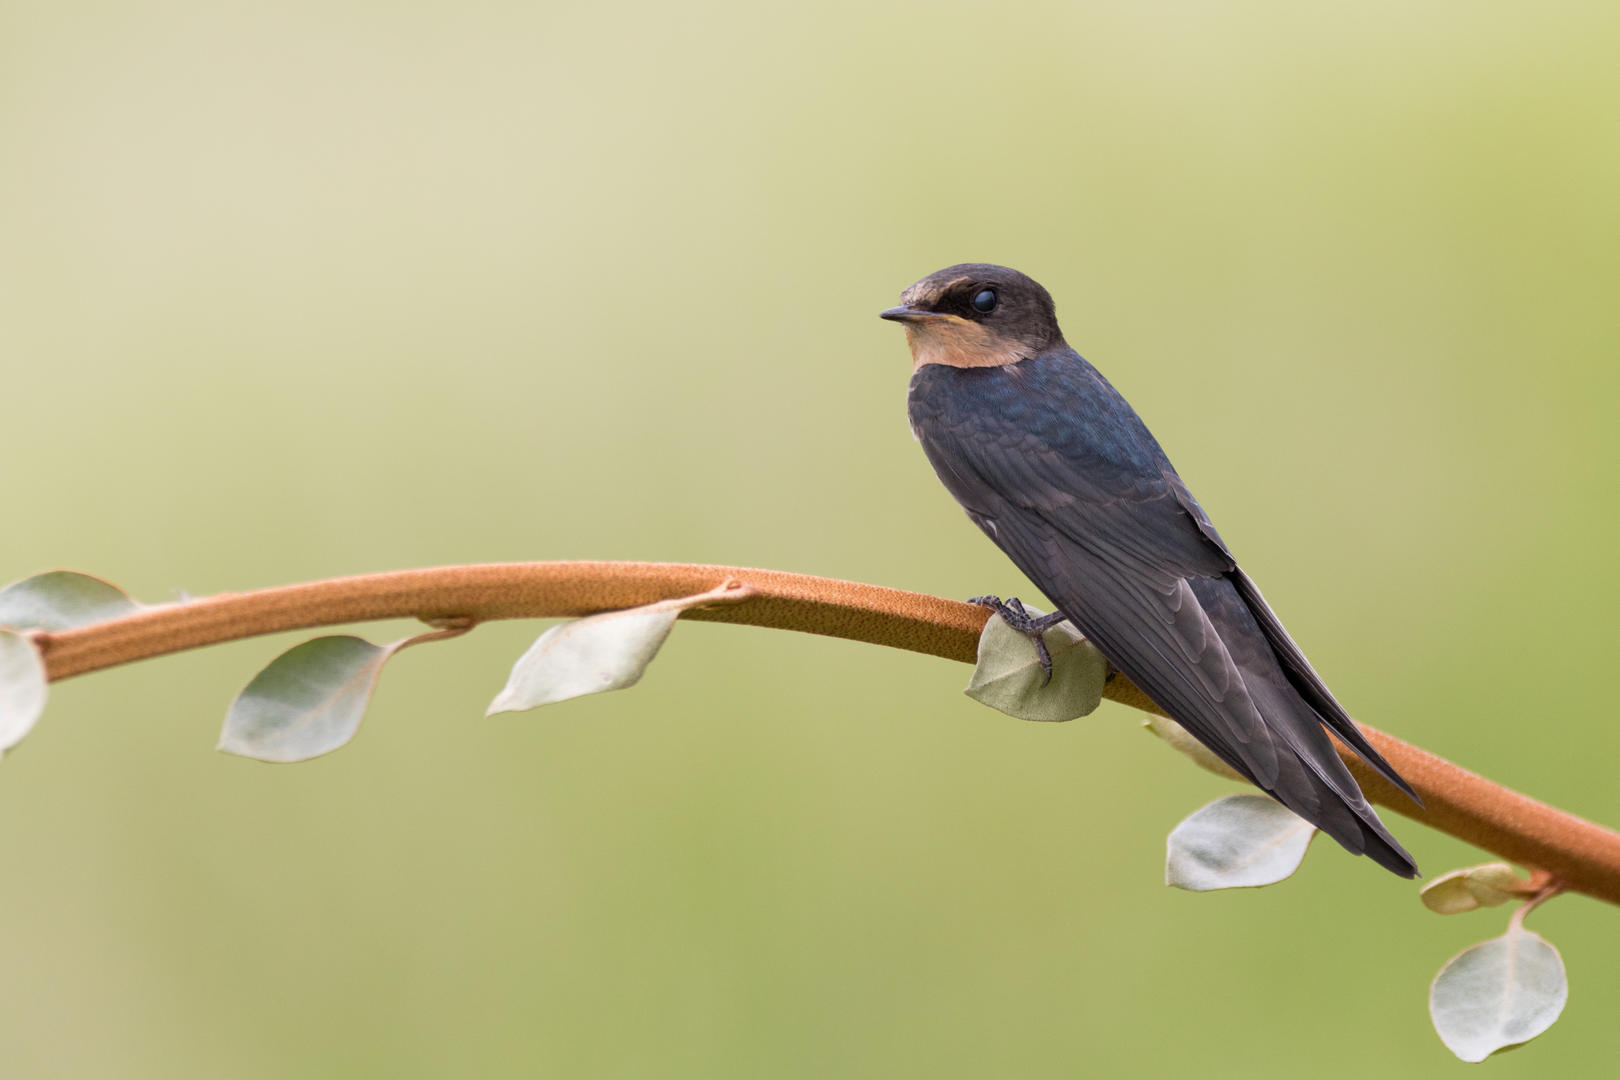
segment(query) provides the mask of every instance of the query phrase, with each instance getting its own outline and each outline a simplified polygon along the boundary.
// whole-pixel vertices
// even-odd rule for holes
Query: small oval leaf
[[[1532,888],[1527,880],[1519,877],[1510,865],[1498,862],[1479,865],[1468,870],[1466,878],[1468,887],[1482,906],[1494,906],[1525,898],[1531,894]]]
[[[585,695],[628,687],[637,682],[667,637],[681,609],[652,606],[594,615],[553,626],[543,633],[513,666],[505,687],[490,704],[486,714],[525,710]]]
[[[42,713],[47,699],[47,676],[44,664],[37,648],[26,636],[6,630],[0,630],[0,753],[18,744],[32,729]]]
[[[1464,869],[1450,872],[1434,879],[1420,889],[1420,899],[1425,906],[1439,914],[1455,914],[1479,909],[1480,902],[1469,888],[1467,878],[1468,871]]]
[[[378,646],[351,634],[316,638],[289,649],[257,674],[231,704],[218,745],[220,750],[264,761],[282,763],[306,760],[338,749],[354,738],[384,662],[405,643]]]
[[[1456,870],[1436,878],[1420,890],[1420,899],[1431,910],[1441,914],[1456,914],[1488,906],[1495,906],[1526,897],[1529,882],[1518,877],[1510,865],[1503,863],[1492,863]]]
[[[1089,714],[1099,706],[1107,675],[1107,662],[1094,646],[1066,623],[1053,626],[1043,633],[1053,665],[1049,683],[1030,637],[1007,625],[998,615],[992,615],[981,632],[975,669],[964,694],[1017,719],[1042,722],[1064,722]],[[1035,619],[1046,613],[1030,606],[1026,611]]]
[[[52,571],[15,582],[0,590],[0,626],[56,632],[106,621],[132,614],[142,607],[119,588],[99,578],[71,571]]]
[[[514,664],[505,687],[490,704],[485,715],[525,710],[590,694],[629,687],[637,682],[657,653],[679,615],[690,609],[743,602],[754,596],[754,590],[745,583],[731,578],[707,592],[584,617],[548,628]]]
[[[1195,764],[1217,775],[1247,783],[1247,778],[1235,770],[1189,733],[1177,722],[1167,717],[1154,714],[1142,722],[1144,727],[1164,740],[1168,745],[1189,757]]]
[[[1246,793],[1224,796],[1194,812],[1170,833],[1167,845],[1166,884],[1193,892],[1238,887],[1258,887],[1273,884],[1290,876],[1299,866],[1316,831],[1313,826],[1267,796]]]
[[[1462,1061],[1479,1062],[1499,1051],[1527,1042],[1546,1030],[1561,1014],[1568,997],[1567,977],[1559,952],[1540,936],[1515,924],[1501,937],[1477,944],[1452,957],[1437,975],[1431,987],[1429,1006],[1434,1027],[1445,1045]]]

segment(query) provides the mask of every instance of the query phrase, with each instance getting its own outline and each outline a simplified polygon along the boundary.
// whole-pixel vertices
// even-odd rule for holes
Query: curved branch
[[[751,587],[756,595],[733,605],[688,611],[685,618],[795,630],[884,645],[971,663],[987,612],[982,607],[889,588],[771,570],[687,564],[600,562],[552,562],[471,565],[390,572],[295,585],[144,609],[131,616],[73,630],[35,635],[52,680],[196,647],[280,631],[387,618],[412,617],[443,625],[446,621],[577,616],[702,593],[732,577]],[[1362,726],[1368,738],[1423,798],[1421,810],[1342,747],[1341,752],[1371,801],[1530,868],[1544,871],[1565,888],[1620,904],[1620,834],[1512,791],[1382,732]],[[1122,675],[1108,683],[1107,697],[1145,711],[1161,711]]]

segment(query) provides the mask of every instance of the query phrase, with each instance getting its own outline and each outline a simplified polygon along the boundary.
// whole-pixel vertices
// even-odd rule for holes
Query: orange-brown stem
[[[433,622],[584,615],[702,593],[733,579],[753,590],[746,600],[687,612],[685,618],[789,629],[896,647],[971,663],[987,612],[983,607],[889,588],[771,570],[685,564],[597,562],[554,562],[471,565],[390,572],[231,594],[147,609],[124,618],[68,631],[36,635],[52,680],[196,647],[280,631],[387,618],[413,617]],[[1370,800],[1539,872],[1566,888],[1620,904],[1620,834],[1498,785],[1383,732],[1362,726],[1368,738],[1421,795],[1425,805],[1420,809],[1340,747]],[[1138,688],[1120,676],[1108,683],[1107,697],[1145,711],[1160,711]]]

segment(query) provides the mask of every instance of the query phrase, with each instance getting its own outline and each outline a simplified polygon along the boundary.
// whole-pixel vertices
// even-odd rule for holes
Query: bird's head
[[[969,367],[1004,366],[1064,345],[1050,294],[1037,282],[1014,269],[990,264],[958,264],[929,275],[903,291],[900,306],[883,311],[880,317],[904,323],[916,367],[929,364]]]

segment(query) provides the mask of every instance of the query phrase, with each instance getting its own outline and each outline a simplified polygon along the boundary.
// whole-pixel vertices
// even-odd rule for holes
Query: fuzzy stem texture
[[[408,616],[439,626],[462,627],[494,619],[580,616],[703,593],[735,580],[750,590],[746,600],[684,612],[683,618],[795,630],[884,645],[971,663],[988,612],[984,607],[890,588],[772,570],[688,564],[571,561],[470,565],[387,572],[231,594],[148,608],[123,618],[63,632],[34,634],[52,680],[211,644],[281,631]],[[1422,797],[1421,809],[1343,748],[1338,748],[1371,801],[1546,875],[1561,888],[1620,904],[1620,834],[1504,787],[1385,733],[1362,725],[1369,740]],[[1162,712],[1138,687],[1119,675],[1104,690],[1108,698],[1148,712]]]

